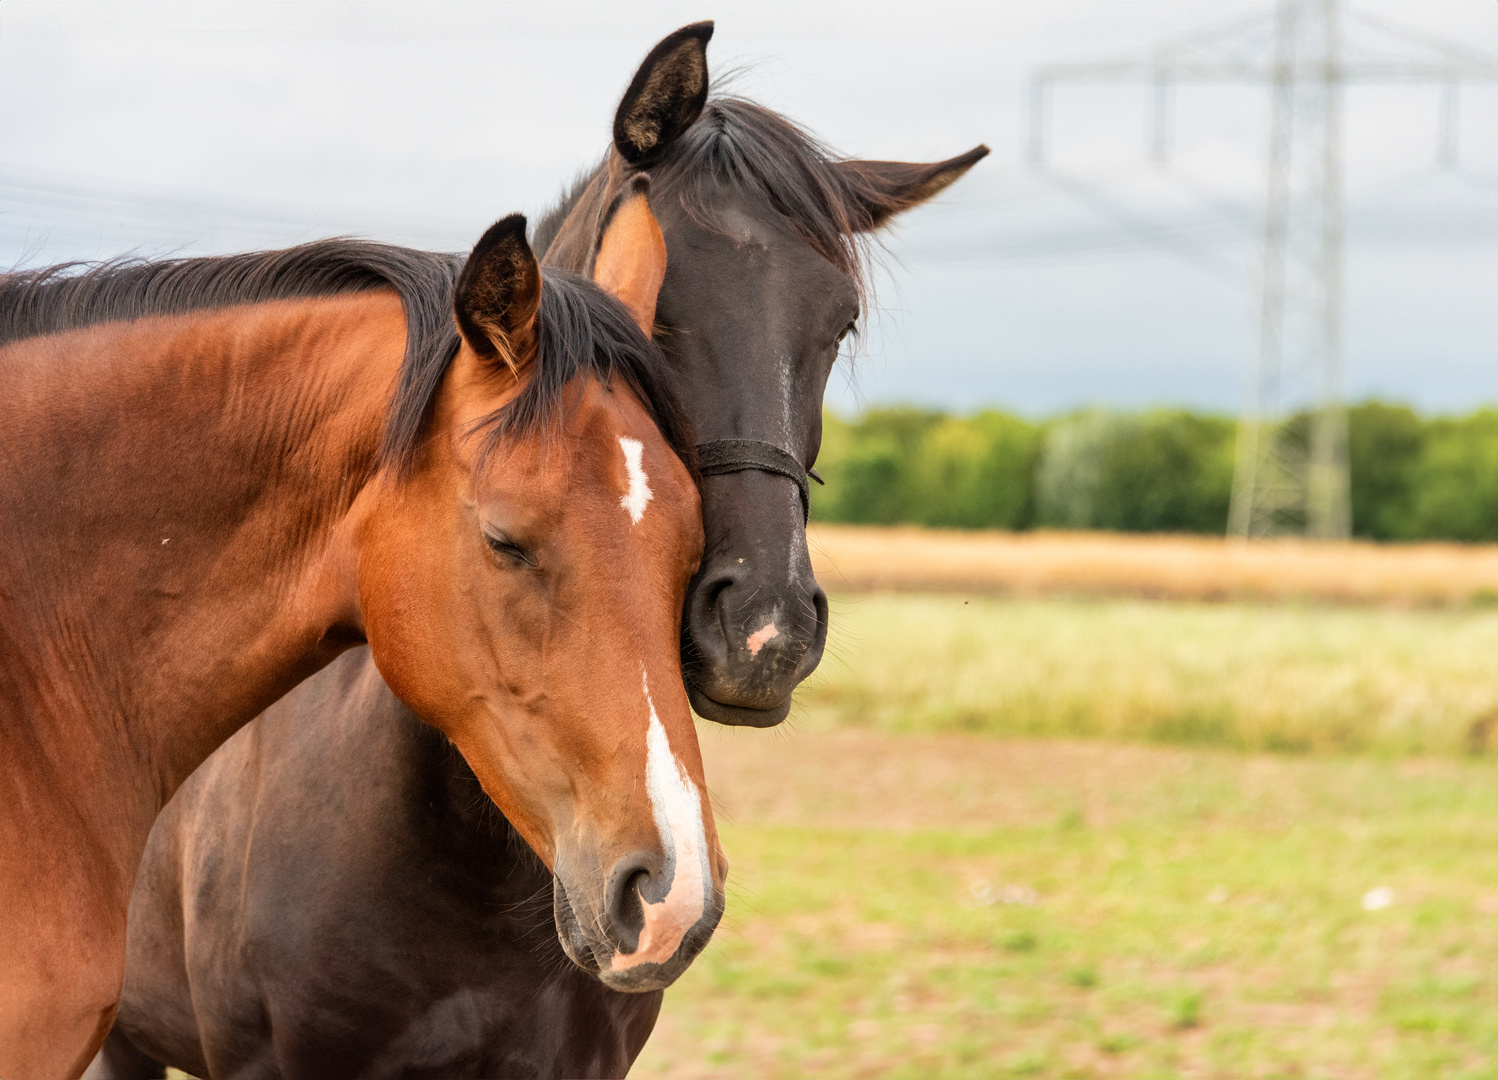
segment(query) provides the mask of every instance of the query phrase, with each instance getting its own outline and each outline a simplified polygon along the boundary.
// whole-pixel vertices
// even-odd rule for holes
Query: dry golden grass
[[[1022,533],[931,530],[912,527],[880,527],[815,524],[808,529],[813,564],[820,580],[831,591],[922,590],[989,592],[1025,595],[1061,594],[1138,596],[1167,599],[1310,599],[1336,602],[1457,605],[1498,600],[1498,545],[1419,544],[1383,545],[1366,542],[1235,541],[1206,537],[1044,532]]]
[[[833,595],[827,656],[798,693],[791,721],[802,728],[863,727],[892,732],[964,731],[994,735],[1077,736],[1285,751],[1461,754],[1498,752],[1498,610],[1488,607],[1398,607],[1304,603],[1166,601],[1125,598],[1032,597],[879,592]]]

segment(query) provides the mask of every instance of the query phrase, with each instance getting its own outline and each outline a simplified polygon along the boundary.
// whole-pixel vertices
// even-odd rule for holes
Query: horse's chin
[[[617,992],[630,993],[645,993],[663,990],[673,984],[684,969],[677,965],[644,964],[624,971],[603,971],[596,975],[606,987]]]
[[[691,708],[702,718],[724,725],[764,728],[777,725],[787,718],[793,699],[789,694],[781,703],[767,708],[757,708],[723,703],[710,697],[688,678],[685,682]]]
[[[554,920],[560,943],[569,960],[578,967],[596,977],[600,972],[601,966],[593,951],[590,941],[583,931],[560,879],[553,876],[553,908]]]

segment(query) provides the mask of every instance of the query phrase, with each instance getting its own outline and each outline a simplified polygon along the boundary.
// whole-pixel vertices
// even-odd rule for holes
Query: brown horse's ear
[[[514,213],[491,226],[474,247],[457,280],[454,297],[454,311],[460,333],[471,348],[484,359],[499,358],[513,370],[530,355],[535,339],[535,323],[541,295],[540,268],[526,239],[526,218]]]
[[[622,302],[647,338],[652,335],[658,296],[666,270],[667,254],[664,235],[648,203],[649,178],[642,174],[633,178],[628,189],[618,200],[602,234],[594,265],[594,281]]]
[[[848,160],[835,163],[834,167],[842,174],[847,189],[863,212],[862,220],[853,222],[858,231],[871,231],[883,227],[894,216],[935,196],[966,173],[970,168],[991,151],[982,144],[963,154],[937,163],[914,163],[862,160]]]
[[[711,20],[682,27],[659,42],[646,57],[621,100],[614,122],[614,145],[624,159],[632,165],[647,165],[699,118],[709,92],[706,47],[715,27]]]

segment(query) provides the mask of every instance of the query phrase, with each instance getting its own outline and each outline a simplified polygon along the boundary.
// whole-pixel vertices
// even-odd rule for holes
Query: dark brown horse
[[[304,684],[234,739],[188,783],[157,824],[134,898],[125,1004],[96,1076],[158,1076],[163,1062],[209,1076],[622,1076],[653,1027],[661,995],[617,993],[569,961],[552,925],[550,874],[480,797],[472,773],[440,736],[417,723],[381,683],[367,655],[356,650]],[[654,322],[704,445],[703,505],[710,547],[688,597],[683,655],[692,666],[694,704],[710,718],[763,725],[783,718],[792,686],[816,664],[827,610],[807,563],[804,530],[806,473],[819,443],[822,396],[842,335],[857,318],[861,295],[858,238],[960,177],[985,150],[933,165],[837,161],[786,120],[746,101],[707,98],[706,23],[669,36],[647,57],[617,110],[614,148],[537,229],[549,265],[598,274],[611,246],[605,223],[649,212],[636,193],[646,173],[669,255]]]
[[[705,49],[713,24],[699,22],[660,41],[637,71],[615,115],[613,145],[603,160],[536,229],[546,263],[589,274],[608,210],[641,172],[651,176],[651,201],[664,233],[670,259],[657,313],[657,337],[684,378],[681,390],[699,441],[707,548],[684,612],[683,659],[693,708],[703,717],[723,723],[768,726],[785,719],[794,687],[818,665],[826,638],[828,605],[811,569],[805,538],[808,474],[820,447],[822,399],[839,347],[862,313],[862,242],[898,214],[940,193],[989,152],[983,145],[950,160],[927,164],[836,159],[796,125],[752,102],[723,96],[709,100]]]
[[[599,276],[622,284],[624,305],[561,271],[542,278],[518,215],[491,228],[466,261],[339,241],[268,254],[0,278],[0,521],[0,1034],[0,1076],[47,1077],[81,1072],[110,1028],[124,971],[126,906],[156,813],[193,769],[247,720],[343,650],[364,640],[386,683],[467,757],[478,784],[554,874],[556,921],[572,957],[618,989],[647,990],[668,984],[708,939],[721,911],[723,872],[679,663],[680,609],[701,553],[700,505],[665,363],[629,314],[649,324],[666,253],[636,215],[621,215]],[[357,764],[319,778],[361,789]]]

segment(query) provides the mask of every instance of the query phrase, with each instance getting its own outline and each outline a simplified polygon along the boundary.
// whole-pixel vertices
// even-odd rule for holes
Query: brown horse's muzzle
[[[678,860],[657,852],[637,852],[617,861],[613,867],[593,879],[605,882],[602,892],[575,880],[570,890],[565,879],[576,876],[565,872],[560,859],[553,878],[553,917],[563,949],[575,964],[595,975],[611,989],[626,992],[645,992],[663,989],[675,981],[710,941],[724,910],[720,854],[714,854],[721,871],[713,875],[710,865],[682,866]]]

